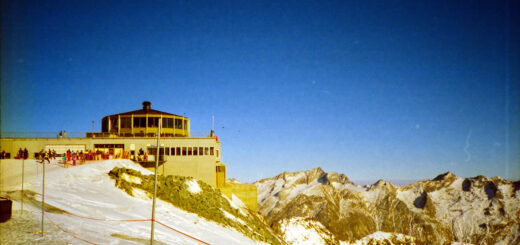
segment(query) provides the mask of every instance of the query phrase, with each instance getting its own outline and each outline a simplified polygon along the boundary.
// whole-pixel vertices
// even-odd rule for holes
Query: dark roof
[[[151,108],[151,103],[147,101],[146,101],[144,102],[143,103],[143,108],[139,110],[137,110],[121,113],[110,115],[105,117],[113,116],[124,115],[142,114],[157,115],[166,115],[182,117],[186,118],[186,117],[178,115],[160,111],[152,109]]]

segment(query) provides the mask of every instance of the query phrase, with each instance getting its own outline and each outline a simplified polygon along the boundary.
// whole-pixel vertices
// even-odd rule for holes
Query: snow
[[[288,220],[284,220],[281,222],[281,226],[280,230],[284,233],[284,240],[290,244],[306,245],[307,244],[311,245],[316,244],[326,244],[326,241],[322,237],[320,232],[314,227],[325,229],[321,223],[317,221],[311,220],[306,220],[300,217],[295,217]]]
[[[246,224],[243,220],[238,218],[226,211],[222,209],[220,209],[227,218],[240,223],[243,225],[247,225]]]
[[[46,227],[53,227],[50,221],[63,228],[67,232],[55,233],[55,239],[71,240],[71,243],[83,243],[73,236],[98,244],[138,244],[149,241],[151,221],[119,221],[122,220],[151,220],[151,214],[152,200],[144,193],[134,191],[135,197],[130,196],[114,185],[114,181],[108,176],[108,172],[115,167],[124,167],[133,169],[145,174],[152,173],[128,160],[91,161],[86,164],[63,169],[57,160],[46,165],[45,182],[45,203],[64,211],[62,212],[45,212]],[[155,217],[157,221],[210,244],[258,244],[236,231],[231,230],[187,212],[177,208],[170,204],[158,199],[156,205]],[[20,160],[0,160],[2,173],[1,192],[20,190],[21,184],[21,173]],[[38,193],[35,197],[37,201],[41,201],[42,179],[42,164],[32,160],[25,160],[26,172],[24,190]],[[200,244],[198,242],[163,226],[155,223],[155,239],[166,244]],[[32,211],[34,220],[40,217],[38,206],[26,200],[24,204],[24,210]],[[13,199],[13,213],[20,209],[20,202]],[[197,191],[197,185],[191,185],[192,191]],[[31,235],[27,231],[20,233]]]
[[[197,194],[201,192],[202,190],[198,184],[196,180],[197,179],[191,179],[187,181],[186,182],[186,183],[188,186],[187,190],[192,193],[195,194]]]
[[[137,184],[141,184],[141,178],[134,176],[129,175],[125,173],[123,173],[122,178],[126,181],[127,181],[131,183]]]

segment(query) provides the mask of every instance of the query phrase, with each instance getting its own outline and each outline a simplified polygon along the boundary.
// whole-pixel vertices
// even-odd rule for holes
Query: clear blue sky
[[[209,131],[214,114],[216,133],[222,142],[222,160],[228,167],[228,177],[248,182],[287,171],[297,171],[321,166],[324,170],[344,173],[353,180],[432,178],[442,172],[451,171],[460,176],[486,175],[518,179],[520,175],[520,101],[518,1],[427,1],[221,1],[43,1],[3,0],[2,4],[1,63],[1,130],[5,132],[18,131],[90,131],[93,119],[99,132],[101,117],[111,114],[139,109],[143,100],[151,100],[152,108],[190,117],[193,132]]]

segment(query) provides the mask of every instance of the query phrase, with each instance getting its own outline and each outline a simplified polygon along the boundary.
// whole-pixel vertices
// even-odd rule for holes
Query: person
[[[54,161],[56,158],[56,152],[53,148],[52,154]]]
[[[75,166],[76,164],[77,155],[74,151],[72,154],[72,158],[73,164],[71,165]]]
[[[22,148],[19,148],[17,159],[22,159],[23,155],[23,151]]]
[[[66,154],[63,154],[62,160],[65,166],[66,169],[68,166],[68,164]]]
[[[49,156],[48,152],[45,151],[43,154],[44,155],[43,158],[42,162],[44,165],[45,160],[50,164]]]
[[[27,148],[24,148],[24,150],[23,155],[24,159],[28,159],[28,152]]]
[[[70,149],[68,149],[66,154],[67,156],[67,162],[71,161],[71,153]]]

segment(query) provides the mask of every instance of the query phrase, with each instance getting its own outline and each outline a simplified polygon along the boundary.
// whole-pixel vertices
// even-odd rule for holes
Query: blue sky
[[[139,109],[143,100],[151,100],[152,108],[190,117],[192,132],[208,132],[211,128],[211,117],[215,116],[215,130],[222,143],[222,160],[228,167],[228,176],[247,182],[275,175],[284,171],[297,171],[321,166],[324,170],[344,173],[353,180],[432,178],[447,170],[461,176],[487,175],[516,179],[520,178],[520,104],[519,53],[518,3],[499,1],[464,2],[450,1],[233,1],[211,2],[179,1],[2,1],[1,94],[1,130],[5,132],[90,131],[93,119],[98,132],[102,116]]]

